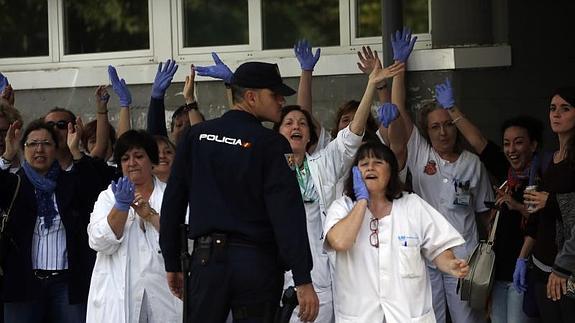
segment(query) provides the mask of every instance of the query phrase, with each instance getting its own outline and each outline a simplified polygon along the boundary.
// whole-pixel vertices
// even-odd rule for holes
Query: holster
[[[282,306],[280,306],[276,314],[274,322],[277,323],[289,323],[294,310],[298,305],[297,295],[294,287],[290,285],[284,292],[282,298]]]
[[[206,265],[212,260],[218,263],[224,262],[226,255],[226,248],[228,244],[228,236],[224,233],[214,233],[209,235],[198,237],[194,242],[194,246],[193,257],[198,259],[201,265]]]

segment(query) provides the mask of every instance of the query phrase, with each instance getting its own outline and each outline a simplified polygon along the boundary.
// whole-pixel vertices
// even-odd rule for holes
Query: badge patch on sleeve
[[[287,163],[290,168],[290,169],[295,170],[295,157],[293,153],[286,153],[288,154],[284,154]]]

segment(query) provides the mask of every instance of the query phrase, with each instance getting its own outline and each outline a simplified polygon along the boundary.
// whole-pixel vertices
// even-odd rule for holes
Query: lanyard
[[[317,195],[314,188],[307,160],[306,157],[303,162],[303,169],[296,165],[296,175],[302,196],[304,202],[313,202],[317,199]]]

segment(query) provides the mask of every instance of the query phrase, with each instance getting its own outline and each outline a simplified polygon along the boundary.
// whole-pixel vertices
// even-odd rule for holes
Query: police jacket
[[[215,232],[224,232],[233,237],[266,247],[277,249],[284,265],[293,272],[296,285],[311,283],[310,272],[312,268],[312,262],[307,233],[305,211],[294,171],[290,145],[283,136],[262,126],[257,118],[245,111],[231,110],[219,118],[198,124],[187,130],[177,148],[176,155],[162,205],[160,244],[165,261],[166,271],[171,272],[181,271],[179,263],[180,242],[178,238],[179,224],[184,223],[186,208],[189,202],[189,237],[194,238]]]

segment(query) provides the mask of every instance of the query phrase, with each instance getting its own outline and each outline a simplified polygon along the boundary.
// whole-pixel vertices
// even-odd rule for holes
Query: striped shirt
[[[59,213],[57,213],[52,222],[51,228],[46,228],[44,222],[44,217],[37,217],[36,223],[33,235],[32,248],[32,269],[51,270],[61,270],[68,269],[68,264],[66,240],[66,232]],[[55,194],[54,193],[53,197],[55,207],[58,212],[58,207],[56,203]]]

